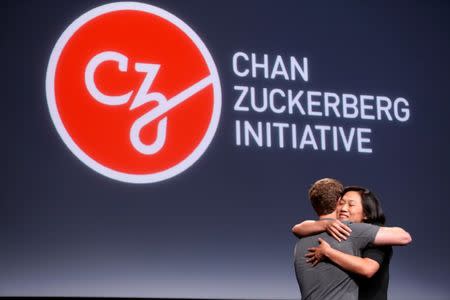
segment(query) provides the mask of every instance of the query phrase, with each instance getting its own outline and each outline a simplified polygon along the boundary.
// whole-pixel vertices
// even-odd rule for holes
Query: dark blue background
[[[0,295],[109,296],[247,298],[298,298],[299,294],[293,270],[292,256],[295,239],[289,230],[299,220],[315,217],[307,199],[307,188],[318,178],[335,177],[347,184],[359,184],[373,189],[381,199],[390,224],[404,227],[413,235],[413,243],[408,247],[396,248],[391,266],[391,296],[395,299],[441,299],[449,294],[449,227],[448,223],[450,166],[450,99],[448,89],[450,82],[450,3],[444,1],[145,1],[169,11],[187,23],[202,38],[216,62],[222,86],[223,108],[218,129],[211,145],[199,161],[182,174],[160,183],[139,185],[121,183],[97,174],[82,163],[69,151],[56,132],[49,115],[45,92],[45,77],[48,60],[55,43],[67,26],[83,13],[106,2],[102,1],[9,1],[1,3],[2,112],[2,152],[4,158],[0,206]],[[245,148],[234,146],[234,120],[245,116],[232,111],[236,96],[232,85],[246,83],[261,86],[405,97],[410,102],[411,118],[407,123],[371,121],[364,122],[372,131],[373,154]],[[310,81],[292,83],[238,79],[232,72],[231,55],[239,51],[308,57],[310,64]],[[314,123],[314,118],[296,121]],[[253,113],[246,119],[257,120]]]

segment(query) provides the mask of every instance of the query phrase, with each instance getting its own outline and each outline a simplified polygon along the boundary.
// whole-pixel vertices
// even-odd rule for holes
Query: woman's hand
[[[327,232],[337,240],[340,242],[342,240],[346,240],[348,236],[349,237],[351,233],[351,228],[346,225],[340,221],[338,220],[326,220],[325,227],[326,232]]]
[[[332,249],[330,245],[324,240],[320,238],[318,239],[319,245],[318,247],[308,248],[309,253],[308,253],[304,256],[308,259],[305,260],[310,263],[314,266],[318,264],[321,261],[325,259],[329,250]]]
[[[325,240],[319,238],[319,246],[317,247],[307,249],[309,252],[305,255],[306,261],[310,263],[314,266],[318,264],[321,260],[327,259],[336,264],[345,270],[350,272],[364,276],[368,278],[372,277],[380,268],[380,264],[376,261],[369,258],[363,258],[356,256],[351,255],[332,248]]]

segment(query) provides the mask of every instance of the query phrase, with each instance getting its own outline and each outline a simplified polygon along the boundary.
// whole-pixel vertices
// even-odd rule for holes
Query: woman
[[[325,258],[329,259],[342,268],[348,271],[361,275],[357,279],[359,287],[359,299],[387,299],[387,294],[389,279],[389,265],[392,254],[392,246],[367,247],[362,253],[362,257],[355,256],[344,253],[332,248],[326,241],[320,239],[320,246],[309,249],[310,253],[306,254],[307,261],[314,265]],[[385,224],[385,217],[379,202],[375,195],[370,191],[364,188],[355,186],[351,186],[344,189],[342,196],[339,200],[337,208],[337,218],[342,221],[362,222],[369,223],[381,226]],[[331,235],[338,240],[345,239],[352,233],[349,227],[337,220],[320,220],[318,221],[306,221],[296,226],[295,231],[298,235],[305,236],[315,234],[322,231],[327,231]]]

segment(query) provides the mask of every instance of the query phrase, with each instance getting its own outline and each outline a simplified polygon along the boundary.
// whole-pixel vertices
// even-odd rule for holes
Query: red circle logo
[[[136,183],[147,183],[165,180],[182,172],[198,160],[210,144],[218,125],[221,108],[221,87],[216,67],[208,50],[194,31],[181,20],[164,10],[147,4],[127,2],[119,2],[98,7],[82,15],[66,29],[54,47],[48,66],[46,82],[47,101],[52,119],[59,134],[70,150],[85,164],[101,174],[120,181]]]

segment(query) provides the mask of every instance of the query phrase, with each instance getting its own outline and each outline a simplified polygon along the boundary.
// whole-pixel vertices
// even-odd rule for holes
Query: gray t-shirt
[[[347,240],[339,242],[325,232],[311,236],[301,238],[296,245],[294,254],[295,258],[294,262],[296,275],[302,296],[302,300],[325,300],[329,299],[336,300],[342,299],[349,300],[358,300],[358,287],[355,281],[344,271],[330,261],[322,261],[313,267],[311,263],[306,262],[305,254],[308,253],[308,248],[314,247],[318,246],[318,238],[322,238],[329,243],[331,247],[338,250],[351,255],[360,256],[361,250],[366,247],[369,243],[373,242],[380,227],[371,224],[344,222],[352,229],[352,233]]]

